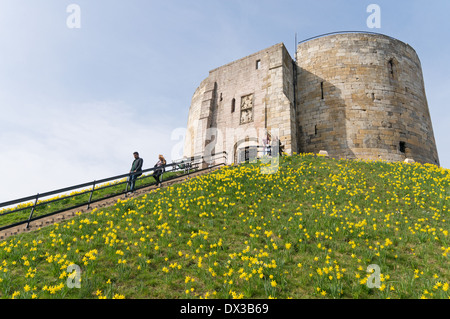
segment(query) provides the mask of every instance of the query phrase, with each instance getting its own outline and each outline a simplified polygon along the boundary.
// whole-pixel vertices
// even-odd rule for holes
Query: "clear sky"
[[[152,167],[161,152],[168,160],[182,158],[182,137],[179,133],[186,127],[189,106],[194,91],[210,70],[283,41],[293,57],[295,48],[295,33],[299,40],[334,31],[367,31],[383,33],[410,44],[418,54],[422,65],[427,96],[441,165],[450,169],[450,145],[447,141],[449,134],[450,113],[447,108],[450,98],[450,1],[381,1],[341,0],[305,1],[295,0],[169,0],[159,1],[137,0],[45,0],[0,0],[0,202],[128,172],[133,158],[132,151],[139,151],[144,161],[144,168]],[[381,29],[370,29],[366,22],[370,14],[366,10],[369,4],[377,4],[381,9]],[[78,4],[80,15],[75,17],[76,11],[67,10],[70,4]]]

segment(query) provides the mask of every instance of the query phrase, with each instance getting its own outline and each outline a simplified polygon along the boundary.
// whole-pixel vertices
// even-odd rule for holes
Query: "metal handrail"
[[[336,31],[334,32],[326,33],[303,40],[297,43],[297,45],[314,39],[323,37],[331,35],[339,34],[354,33],[370,34],[377,35],[381,35],[395,40],[399,41],[399,40],[387,35],[379,33],[367,31]]]
[[[26,223],[28,228],[30,222],[42,218],[66,211],[84,206],[90,207],[92,203],[128,193],[128,188],[131,176],[139,175],[159,169],[162,167],[153,167],[139,172],[123,174],[90,182],[67,187],[51,191],[0,203],[0,208],[34,201],[34,204],[29,205],[0,213],[0,218],[4,216],[22,211],[31,209],[28,219],[24,220],[8,225],[0,227],[0,231],[6,229]],[[186,168],[184,174],[178,175],[163,182],[166,182],[172,179],[190,175],[191,171],[203,163],[208,164],[206,168],[196,170],[201,171],[215,167],[226,165],[227,157],[227,152],[224,151],[206,156],[199,155],[174,161],[172,163],[164,165],[161,177],[162,184],[164,172],[174,172]],[[37,207],[64,200],[77,196],[82,195],[90,193],[89,200],[80,204],[66,208],[33,218],[33,215]],[[94,192],[127,183],[126,191],[119,193],[115,193],[109,196],[101,198],[96,200],[92,200]],[[83,190],[74,194],[67,194],[60,198],[52,199],[39,202],[40,198],[61,194],[80,189],[80,188],[91,187],[91,189]],[[154,175],[150,174],[134,180],[136,182]],[[135,187],[135,190],[154,185],[150,183],[139,187]],[[120,182],[101,186],[98,185],[118,180]],[[222,159],[224,159],[223,163],[213,165],[214,162]],[[127,181],[120,181],[127,177]],[[172,170],[165,170],[172,167]]]

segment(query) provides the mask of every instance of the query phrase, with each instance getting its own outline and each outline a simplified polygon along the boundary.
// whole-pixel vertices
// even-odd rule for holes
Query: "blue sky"
[[[357,30],[383,33],[410,44],[417,52],[422,64],[426,89],[441,165],[450,169],[450,146],[447,141],[450,113],[447,108],[449,99],[450,49],[449,1],[329,1],[204,0],[200,1],[90,0],[0,0],[0,178],[0,202],[127,172],[133,159],[132,151],[139,150],[146,168],[154,165],[160,152],[170,159],[181,158],[182,137],[178,134],[186,125],[189,106],[194,91],[210,70],[283,41],[293,57],[296,32],[298,41],[327,32]],[[368,29],[366,7],[373,3],[381,7],[381,29]],[[80,28],[68,28],[66,21],[70,14],[66,10],[71,3],[80,7]]]

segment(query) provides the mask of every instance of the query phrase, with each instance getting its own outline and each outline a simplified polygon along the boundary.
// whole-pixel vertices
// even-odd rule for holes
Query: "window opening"
[[[399,143],[400,152],[402,153],[406,153],[406,143],[402,141]]]

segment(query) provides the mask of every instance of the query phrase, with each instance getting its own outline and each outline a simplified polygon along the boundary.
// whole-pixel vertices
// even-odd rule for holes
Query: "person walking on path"
[[[160,153],[158,162],[156,163],[154,167],[155,169],[153,174],[152,175],[155,179],[157,183],[158,188],[161,184],[160,176],[162,175],[165,170],[164,167],[166,165],[166,161],[163,155],[162,156]]]
[[[131,167],[129,180],[130,192],[134,192],[135,184],[136,179],[140,176],[142,175],[142,173],[143,159],[139,157],[139,153],[138,152],[134,152],[133,154],[135,159],[134,160]]]

